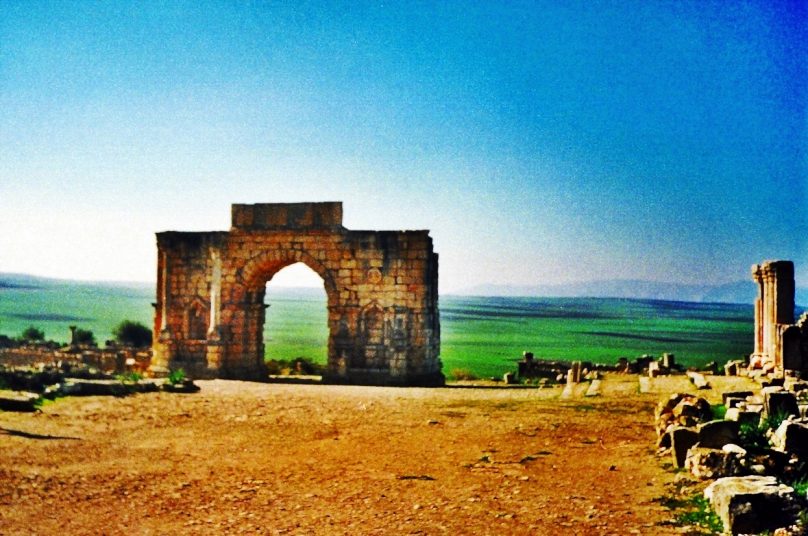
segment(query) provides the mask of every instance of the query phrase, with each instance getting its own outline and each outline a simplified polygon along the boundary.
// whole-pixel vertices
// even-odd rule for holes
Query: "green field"
[[[514,298],[445,296],[440,299],[442,337],[441,352],[445,373],[450,375],[454,369],[465,369],[481,376],[493,376],[514,368],[523,351],[531,351],[539,358],[613,363],[621,356],[632,358],[642,354],[675,353],[680,364],[695,365],[738,358],[752,350],[753,311],[751,305],[719,304],[600,298]],[[17,336],[30,324],[43,329],[49,339],[68,341],[69,324],[92,330],[101,343],[112,336],[112,328],[125,317],[151,326],[154,291],[151,286],[61,282],[38,283],[28,286],[22,285],[0,287],[0,334]],[[323,289],[283,289],[269,286],[266,301],[269,305],[265,330],[266,354],[268,358],[289,359],[302,356],[325,363],[327,334],[325,296]]]

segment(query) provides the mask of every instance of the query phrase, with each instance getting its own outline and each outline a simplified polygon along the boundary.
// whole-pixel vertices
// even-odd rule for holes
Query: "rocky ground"
[[[681,534],[684,529],[666,524],[672,516],[656,499],[667,494],[675,477],[655,456],[654,405],[664,394],[694,389],[684,377],[652,379],[651,393],[639,393],[637,376],[609,375],[601,384],[601,397],[583,397],[584,383],[568,398],[561,398],[561,388],[458,387],[437,389],[268,384],[216,380],[198,382],[202,389],[198,394],[148,393],[125,398],[69,397],[47,404],[37,414],[0,414],[0,534],[594,534]],[[716,378],[713,382],[717,398],[725,387],[715,382],[749,380]]]

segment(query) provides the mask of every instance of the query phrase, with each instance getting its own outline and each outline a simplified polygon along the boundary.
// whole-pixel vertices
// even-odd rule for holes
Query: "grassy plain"
[[[752,350],[753,309],[751,305],[698,303],[604,298],[513,298],[444,296],[440,298],[441,320],[441,355],[447,375],[456,369],[465,369],[479,376],[494,376],[513,368],[524,350],[532,351],[537,357],[564,360],[577,359],[611,363],[623,356],[632,358],[642,354],[675,353],[679,362],[690,365],[700,365],[713,360],[721,362],[739,357]],[[92,330],[100,343],[111,336],[113,327],[124,318],[151,324],[154,290],[151,285],[129,285],[62,282],[26,286],[0,287],[0,334],[17,336],[30,324],[43,329],[48,338],[65,342],[69,337],[69,324]],[[283,289],[269,285],[266,301],[269,305],[265,330],[266,354],[268,358],[289,359],[302,356],[324,364],[326,357],[327,334],[325,295],[323,289]]]

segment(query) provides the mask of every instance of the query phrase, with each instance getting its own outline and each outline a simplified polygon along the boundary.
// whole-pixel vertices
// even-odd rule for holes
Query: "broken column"
[[[755,302],[755,335],[753,360],[765,369],[772,368],[782,372],[787,361],[792,368],[797,360],[792,355],[784,356],[784,350],[791,353],[792,344],[785,345],[783,340],[787,330],[794,322],[795,291],[794,268],[792,261],[768,261],[752,267],[753,278],[758,284],[758,296]]]

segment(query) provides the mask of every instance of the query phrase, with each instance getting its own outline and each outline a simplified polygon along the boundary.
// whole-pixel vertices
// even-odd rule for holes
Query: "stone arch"
[[[277,272],[286,267],[299,262],[305,265],[316,273],[322,278],[328,301],[329,307],[337,303],[337,292],[334,274],[310,254],[299,250],[276,250],[260,253],[252,257],[241,270],[240,282],[244,292],[252,292],[264,286]]]
[[[194,376],[252,379],[266,379],[263,342],[266,285],[281,268],[300,262],[321,277],[328,302],[328,367],[323,379],[328,382],[411,385],[442,385],[437,297],[437,257],[428,231],[353,231],[342,227],[342,203],[312,203],[233,205],[230,231],[190,232],[169,231],[157,234],[158,258],[158,277],[152,369],[159,374],[179,365]],[[207,338],[199,339],[188,337],[200,335],[203,315],[207,320]]]

